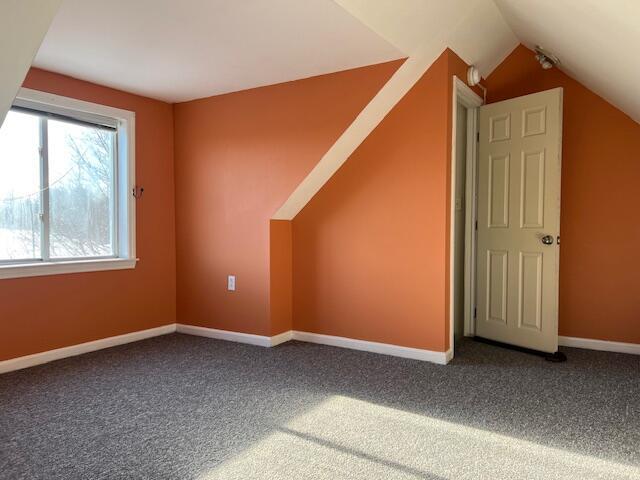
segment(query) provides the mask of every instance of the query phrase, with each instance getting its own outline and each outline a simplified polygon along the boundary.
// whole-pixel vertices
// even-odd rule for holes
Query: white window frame
[[[30,89],[21,88],[14,102],[15,106],[24,107],[44,112],[66,116],[91,123],[98,123],[106,118],[116,120],[117,135],[116,196],[115,240],[118,247],[116,257],[53,260],[0,264],[0,279],[111,270],[131,269],[135,268],[137,260],[136,256],[135,199],[133,195],[135,184],[135,113],[129,111]]]

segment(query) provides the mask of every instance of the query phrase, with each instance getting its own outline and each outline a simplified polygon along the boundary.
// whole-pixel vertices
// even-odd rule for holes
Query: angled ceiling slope
[[[435,1],[407,0],[399,4],[394,0],[379,0],[372,2],[365,0],[336,0],[365,24],[402,50],[409,57],[338,139],[275,214],[272,219],[291,220],[296,216],[419,79],[444,50],[448,46],[454,46],[457,53],[463,52],[468,63],[483,64],[485,69],[492,65],[497,57],[504,58],[518,43],[491,0],[459,0]],[[484,38],[482,49],[477,48],[478,38]]]
[[[483,76],[487,76],[518,44],[518,40],[504,20],[498,9],[492,0],[449,0],[445,1],[433,0],[377,0],[373,2],[369,0],[334,0],[340,5],[407,55],[412,55],[424,48],[433,37],[432,32],[442,30],[442,37],[447,39],[446,46],[452,49],[466,62],[477,66]]]
[[[402,58],[401,52],[330,0],[134,0],[65,0],[36,58],[35,66],[108,86],[170,102],[178,102],[344,70]]]
[[[560,57],[562,70],[636,120],[640,122],[640,97],[637,84],[640,77],[640,63],[637,59],[640,42],[640,2],[635,0],[590,0],[570,1],[548,0],[496,0],[484,2],[483,8],[475,8],[476,17],[450,41],[448,46],[468,63],[478,66],[483,76],[487,77],[519,42],[531,48],[539,44]],[[441,2],[434,0],[334,0],[406,54],[410,54],[423,42],[425,29],[433,28],[433,18],[440,19],[443,25],[451,23],[451,15],[460,14],[452,5],[461,3],[456,0]],[[495,15],[501,16],[507,28],[495,28]],[[470,9],[476,1],[463,2]]]
[[[640,46],[640,0],[591,0],[569,1],[547,0],[494,0],[503,16],[522,43],[531,48],[538,44],[560,57],[562,70],[627,114],[636,121],[640,123],[640,61],[638,57]]]
[[[61,0],[3,0],[0,5],[0,125],[1,125],[30,67],[34,57],[60,5]]]

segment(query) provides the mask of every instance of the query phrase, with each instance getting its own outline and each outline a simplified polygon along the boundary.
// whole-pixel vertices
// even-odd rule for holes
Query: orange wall
[[[33,68],[24,83],[27,87],[135,111],[137,183],[145,187],[145,195],[137,206],[138,267],[130,270],[4,280],[0,284],[0,319],[4,321],[0,345],[0,360],[176,322],[264,335],[294,329],[440,351],[449,349],[449,235],[452,74],[464,78],[467,65],[448,49],[292,222],[269,221],[273,213],[398,67],[400,61],[184,103],[174,106]],[[560,335],[640,343],[640,302],[635,265],[640,265],[640,228],[636,223],[635,179],[640,178],[640,162],[635,161],[640,145],[640,125],[560,71],[543,71],[526,48],[519,46],[487,79],[489,102],[562,86],[564,90],[562,249],[560,280]],[[226,275],[237,275],[237,292],[226,291]]]
[[[175,322],[175,252],[173,154],[173,114],[171,105],[37,69],[31,69],[24,83],[25,87],[134,111],[136,115],[136,182],[145,188],[144,198],[137,204],[137,253],[141,260],[134,270],[72,274],[4,280],[0,281],[0,320],[2,324],[0,339],[0,360],[11,358],[107,337],[169,324]]]
[[[453,53],[447,49],[410,91],[293,221],[293,320],[295,329],[299,330],[440,351],[448,349],[448,224],[451,133],[452,75],[464,76],[467,65]]]
[[[274,335],[291,330],[293,326],[292,319],[292,293],[293,289],[292,280],[292,225],[290,221],[282,220],[270,220],[270,279],[269,283],[270,319],[270,334]]]
[[[270,291],[270,262],[285,269],[273,275],[286,279],[286,247],[277,246],[273,252],[269,241],[270,229],[288,228],[280,225],[270,227],[270,218],[309,171],[398,67],[399,61],[179,104],[175,106],[175,126],[177,247],[177,317],[179,322],[221,329],[265,335],[280,333],[274,329],[287,327],[286,287]],[[227,274],[237,275],[237,291],[226,291]],[[272,327],[270,319],[271,313],[278,318]]]
[[[640,176],[640,125],[597,95],[557,69],[543,71],[535,60],[532,52],[521,45],[487,78],[488,98],[491,102],[563,86],[564,94],[561,222],[560,298],[559,329],[561,335],[636,343],[640,343],[640,248],[640,226],[638,222],[638,180]]]

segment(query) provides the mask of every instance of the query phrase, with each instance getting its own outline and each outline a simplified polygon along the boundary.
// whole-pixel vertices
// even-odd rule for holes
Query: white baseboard
[[[284,343],[293,339],[293,334],[295,333],[291,330],[290,330],[277,335],[272,337],[270,337],[271,341],[271,346],[275,346]]]
[[[175,332],[176,328],[175,323],[163,326],[154,328],[101,339],[71,346],[61,348],[38,353],[2,361],[0,361],[0,374],[12,371],[26,368],[65,358],[124,344]]]
[[[272,337],[236,332],[182,324],[177,324],[177,332],[181,333],[255,345],[265,347],[272,347],[291,340],[296,340],[306,342],[370,352],[431,362],[439,364],[445,364],[449,362],[453,354],[452,350],[445,352],[440,352],[367,341],[334,336],[297,331],[287,331]]]
[[[289,331],[270,337],[182,324],[170,324],[164,326],[130,333],[21,357],[0,361],[0,374],[98,350],[175,332],[267,347],[275,346],[293,340],[370,352],[430,362],[445,365],[452,359],[453,351],[440,352],[328,335],[297,331]],[[618,342],[559,336],[558,341],[561,346],[640,355],[640,344]]]
[[[267,347],[275,346],[293,340],[382,354],[430,362],[445,365],[452,359],[453,351],[441,352],[328,335],[297,331],[289,331],[270,337],[182,324],[170,324],[163,326],[79,344],[7,360],[0,361],[0,374],[98,350],[175,332]],[[560,346],[640,355],[640,344],[560,336],[558,340]]]
[[[560,346],[595,350],[631,354],[640,355],[640,344],[618,342],[583,338],[559,336],[558,338],[558,342]]]
[[[447,364],[453,359],[454,355],[454,350],[455,349],[451,348],[449,350],[445,352],[445,364]]]
[[[217,339],[248,344],[265,347],[271,347],[287,341],[291,339],[291,332],[285,332],[272,337],[231,331],[210,328],[183,324],[177,324],[176,332],[180,333]]]
[[[300,341],[338,347],[370,352],[430,362],[445,365],[450,359],[453,351],[445,352],[441,352],[394,345],[335,336],[297,331],[293,331],[293,339]]]
[[[172,324],[164,326],[107,338],[8,360],[0,361],[0,373],[26,368],[60,359],[145,339],[174,332],[248,344],[265,347],[272,347],[294,339],[300,341],[339,347],[431,362],[439,364],[446,364],[451,359],[452,351],[440,352],[334,336],[296,331],[287,331],[271,337],[182,324]]]

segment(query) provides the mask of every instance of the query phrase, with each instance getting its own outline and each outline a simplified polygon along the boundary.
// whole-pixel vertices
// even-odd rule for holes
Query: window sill
[[[86,260],[51,262],[0,265],[0,279],[4,279],[52,275],[113,270],[134,269],[138,259],[109,258],[109,259]]]

